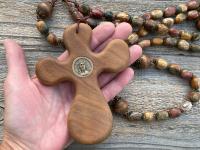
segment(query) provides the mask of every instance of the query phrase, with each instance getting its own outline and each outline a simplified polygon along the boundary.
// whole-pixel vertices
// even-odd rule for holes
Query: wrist
[[[2,143],[0,146],[0,150],[30,150],[30,148],[24,143],[15,137],[7,133],[5,133],[4,136]]]

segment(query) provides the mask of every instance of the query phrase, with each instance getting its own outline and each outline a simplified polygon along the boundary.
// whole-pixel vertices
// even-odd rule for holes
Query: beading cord
[[[181,4],[177,6],[171,6],[166,8],[165,10],[159,9],[154,10],[149,13],[146,13],[142,16],[132,16],[124,12],[120,12],[116,14],[110,11],[103,12],[102,10],[96,8],[92,8],[88,5],[84,4],[80,4],[75,0],[61,0],[65,2],[71,14],[74,19],[74,21],[78,22],[77,30],[77,34],[80,21],[86,23],[94,28],[103,21],[108,21],[112,22],[117,25],[119,23],[124,22],[128,22],[133,26],[134,30],[132,34],[128,38],[126,41],[129,45],[137,44],[141,46],[143,49],[147,47],[165,45],[165,46],[176,47],[182,51],[193,52],[200,52],[200,45],[190,43],[200,39],[199,34],[194,32],[192,33],[182,30],[171,27],[175,24],[179,24],[187,20],[194,21],[196,22],[196,26],[200,31],[200,3],[196,0],[190,0],[185,4]],[[110,106],[113,111],[123,116],[131,121],[140,120],[148,121],[157,120],[164,120],[170,118],[175,118],[179,116],[183,113],[191,110],[193,104],[200,100],[199,86],[200,88],[200,79],[190,71],[181,67],[181,66],[177,64],[169,63],[164,59],[145,55],[142,55],[131,67],[135,68],[144,69],[151,67],[161,70],[168,70],[171,74],[179,76],[189,82],[191,86],[192,90],[186,97],[187,100],[178,106],[179,107],[170,108],[166,110],[155,112],[146,112],[140,113],[129,110],[128,102],[122,98],[117,96],[110,102]],[[49,43],[53,45],[57,45],[64,40],[57,38],[55,34],[49,33],[49,29],[44,19],[47,19],[51,16],[56,0],[53,0],[49,2],[41,2],[38,6],[37,11],[38,21],[36,25],[38,29],[42,34],[46,35]],[[155,37],[151,39],[141,39],[150,33],[158,33],[160,37]]]

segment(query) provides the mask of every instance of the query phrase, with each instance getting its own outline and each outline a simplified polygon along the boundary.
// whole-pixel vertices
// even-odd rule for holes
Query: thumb
[[[24,53],[22,49],[15,41],[6,39],[4,42],[4,46],[6,51],[6,57],[8,68],[8,75],[9,79],[13,79],[12,80],[21,82],[22,80],[23,82],[28,79],[29,79],[29,76],[25,60]]]

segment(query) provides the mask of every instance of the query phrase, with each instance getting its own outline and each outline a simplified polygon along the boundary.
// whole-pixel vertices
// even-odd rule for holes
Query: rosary
[[[45,36],[51,45],[60,45],[68,48],[70,52],[75,51],[81,53],[74,44],[73,40],[79,40],[73,36],[71,41],[66,35],[73,35],[72,31],[81,35],[84,30],[86,33],[91,31],[85,26],[86,24],[93,28],[97,26],[103,21],[108,21],[113,23],[116,25],[122,22],[127,22],[135,29],[124,43],[120,40],[109,43],[103,51],[105,51],[105,53],[98,57],[98,60],[94,60],[97,58],[86,59],[91,56],[89,56],[74,60],[72,66],[75,65],[71,72],[80,77],[88,77],[92,71],[94,61],[100,62],[105,56],[115,62],[116,59],[112,53],[118,53],[122,55],[116,66],[111,64],[103,64],[111,67],[105,69],[114,72],[119,72],[127,66],[127,60],[129,57],[127,53],[128,49],[125,44],[130,45],[139,44],[143,49],[152,46],[160,46],[162,45],[170,47],[177,47],[179,50],[193,53],[200,52],[200,45],[191,43],[200,39],[200,35],[194,32],[192,33],[174,28],[173,25],[182,23],[187,20],[196,22],[196,28],[200,30],[200,3],[196,0],[191,0],[184,4],[181,4],[177,6],[170,6],[163,10],[161,9],[156,9],[148,13],[146,13],[142,16],[132,16],[124,12],[120,12],[116,14],[110,11],[103,12],[102,10],[92,8],[86,4],[80,4],[75,0],[63,0],[67,6],[74,20],[77,24],[70,27],[65,31],[63,39],[59,38],[54,34],[49,32],[49,28],[45,21],[47,19],[52,16],[53,9],[57,0],[51,0],[47,2],[42,2],[38,5],[37,12],[37,21],[36,25],[39,32]],[[141,120],[149,122],[155,120],[165,120],[169,118],[175,118],[179,116],[183,113],[191,110],[194,103],[200,102],[200,94],[199,90],[200,86],[200,79],[190,71],[182,68],[179,64],[168,63],[166,60],[143,54],[131,67],[141,69],[145,69],[150,67],[154,67],[159,70],[166,70],[172,74],[180,77],[189,82],[192,90],[186,95],[186,101],[182,103],[177,107],[167,109],[162,111],[137,113],[128,109],[128,102],[121,97],[117,96],[109,103],[111,110],[130,121],[137,121]],[[36,66],[36,73],[41,82],[47,85],[52,85],[66,80],[65,79],[76,80],[70,76],[65,78],[64,74],[57,73],[63,71],[60,65],[51,58],[39,62]],[[94,140],[88,136],[86,141],[80,134],[90,134],[88,133],[82,133],[82,129],[78,131],[72,127],[68,130],[72,130],[72,137],[77,141],[84,144],[92,144],[100,142],[108,136],[111,125],[108,123],[104,133],[101,138]],[[70,123],[76,115],[69,115],[68,123],[79,128],[76,123]],[[142,39],[151,33],[158,34],[158,36],[150,39]],[[101,96],[97,91],[93,97],[88,96],[91,98]],[[45,72],[45,68],[52,68],[53,65],[57,70],[50,69]],[[113,121],[109,115],[103,119]],[[76,69],[76,64],[80,63],[80,67]],[[87,33],[86,36],[82,35],[87,41]],[[119,52],[112,50],[117,48]],[[81,110],[81,106],[76,108]],[[98,73],[104,70],[100,69]],[[52,72],[56,72],[51,76]],[[71,70],[66,67],[66,70]],[[65,71],[65,74],[70,72]],[[74,110],[75,112],[75,107],[72,106]],[[107,108],[104,109],[108,112]]]

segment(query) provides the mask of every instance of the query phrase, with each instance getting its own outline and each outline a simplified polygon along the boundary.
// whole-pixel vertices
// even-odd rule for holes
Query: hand
[[[64,148],[64,146],[70,144],[70,136],[68,133],[67,122],[67,118],[73,94],[73,91],[69,83],[64,83],[51,87],[42,85],[36,77],[29,78],[28,70],[26,65],[23,51],[21,47],[11,40],[5,40],[4,44],[6,51],[6,55],[8,67],[8,74],[6,79],[4,88],[5,92],[5,106],[4,129],[4,137],[3,142],[0,148],[5,149],[9,146],[15,149],[47,150],[59,150]],[[126,23],[122,23],[115,28],[112,23],[103,23],[93,30],[93,33],[91,47],[96,51],[98,51],[104,47],[111,39],[126,39],[132,31],[132,29],[130,25]],[[107,101],[111,99],[122,90],[125,85],[131,80],[134,74],[133,70],[130,67],[117,75],[111,74],[102,74],[99,78],[102,91]],[[141,54],[141,48],[136,45],[131,47],[130,48],[130,64],[139,58]],[[61,61],[66,59],[68,55],[66,50],[58,59]]]

